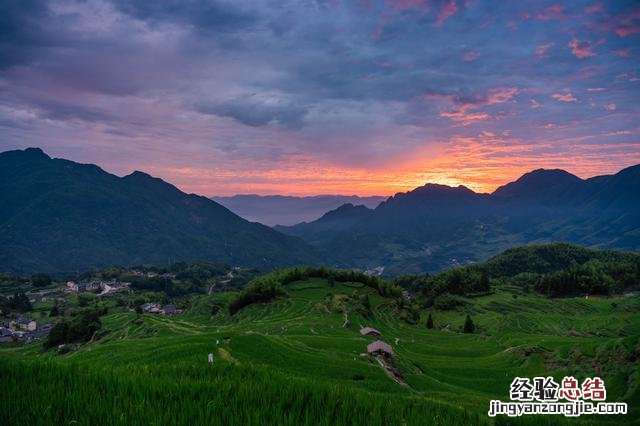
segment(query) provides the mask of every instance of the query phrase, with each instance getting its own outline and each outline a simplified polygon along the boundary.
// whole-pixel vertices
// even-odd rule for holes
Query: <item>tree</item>
[[[44,344],[45,348],[50,348],[62,344],[66,343],[69,329],[69,327],[67,323],[63,321],[56,324],[51,330]]]
[[[427,321],[426,326],[428,329],[433,329],[434,325],[433,322],[432,315],[433,314],[429,313]]]
[[[143,314],[143,310],[141,306],[139,305],[138,304],[135,308],[135,310],[136,314],[141,315]]]
[[[78,306],[81,307],[87,307],[92,300],[95,300],[95,296],[88,294],[80,294],[77,296]]]
[[[57,302],[52,308],[49,314],[50,317],[55,317],[60,315],[59,308],[57,304]]]
[[[467,315],[465,320],[463,332],[466,333],[474,333],[475,329],[475,326],[470,316],[468,315]]]
[[[32,310],[32,306],[30,301],[28,297],[26,296],[24,292],[16,292],[13,297],[9,299],[8,307],[13,310],[20,312],[26,312]]]
[[[368,311],[372,310],[371,309],[371,305],[370,301],[369,296],[370,295],[366,294],[362,296],[362,304],[364,308]]]
[[[31,276],[31,280],[32,284],[36,287],[45,287],[51,284],[52,281],[49,275],[42,273],[38,273]]]

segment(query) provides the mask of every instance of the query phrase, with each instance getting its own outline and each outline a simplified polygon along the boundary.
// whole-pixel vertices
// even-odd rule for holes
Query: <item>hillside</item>
[[[47,272],[80,271],[114,264],[127,265],[150,263],[162,264],[184,260],[213,260],[230,264],[268,269],[275,267],[317,261],[314,250],[297,238],[286,236],[263,225],[246,221],[219,204],[204,197],[184,193],[168,183],[139,171],[121,178],[106,172],[94,165],[81,164],[61,159],[53,159],[38,149],[0,153],[0,271],[11,272],[43,271]]]
[[[253,281],[280,285],[281,293],[270,300],[249,304],[232,314],[226,308],[243,293],[223,292],[176,300],[187,311],[177,317],[135,313],[125,306],[142,296],[138,293],[125,296],[124,303],[105,298],[96,304],[107,308],[99,338],[83,345],[44,351],[41,342],[0,348],[0,374],[6,380],[0,395],[29,393],[32,398],[0,399],[0,422],[6,424],[99,423],[117,412],[119,421],[128,424],[257,424],[420,425],[427,423],[439,425],[542,424],[639,424],[638,348],[640,343],[640,298],[622,296],[549,298],[519,286],[491,279],[491,291],[481,295],[458,296],[459,305],[421,307],[422,299],[406,300],[397,293],[393,285],[359,273],[318,269],[278,271]],[[581,380],[598,374],[605,381],[608,401],[627,401],[630,411],[627,416],[584,416],[579,420],[553,416],[517,420],[500,417],[493,422],[486,415],[490,399],[508,400],[509,385],[514,377],[553,376],[556,381],[569,374]],[[577,247],[547,246],[510,251],[486,264],[500,260],[507,270],[528,269],[518,258],[528,252],[532,259],[563,250],[570,257],[587,262],[601,255],[621,261],[627,255],[588,253],[588,261]],[[364,326],[376,328],[395,353],[386,363],[366,353],[367,345],[375,340],[358,332]],[[31,317],[44,319],[52,303],[37,303]],[[466,315],[473,317],[475,333],[462,333]],[[76,296],[66,296],[66,310],[77,309]],[[435,325],[430,329],[425,326],[429,313]],[[215,357],[212,364],[206,363],[209,352]]]
[[[331,222],[322,219],[289,227],[278,227],[282,232],[298,236],[319,248],[334,265],[345,265],[367,269],[384,265],[386,274],[391,275],[410,272],[435,272],[447,267],[481,261],[510,247],[523,244],[560,241],[600,248],[640,250],[640,202],[637,196],[640,191],[640,166],[634,166],[609,176],[601,176],[584,180],[561,170],[535,170],[489,194],[479,194],[463,186],[453,187],[442,185],[428,184],[405,193],[399,193],[382,203],[371,212],[355,220],[350,212],[333,212]]]
[[[291,227],[281,226],[275,226],[274,229],[287,234],[304,238],[308,242],[314,244],[320,244],[335,233],[347,230],[354,225],[366,218],[370,216],[373,210],[363,205],[355,205],[347,203],[335,209],[327,212],[318,219],[309,223],[303,222]]]
[[[364,205],[369,208],[374,208],[387,198],[380,196],[366,196],[324,195],[300,197],[276,195],[263,196],[250,194],[241,194],[228,197],[213,197],[212,199],[245,219],[262,223],[269,226],[279,225],[284,226],[289,226],[318,219],[325,213],[346,204]]]

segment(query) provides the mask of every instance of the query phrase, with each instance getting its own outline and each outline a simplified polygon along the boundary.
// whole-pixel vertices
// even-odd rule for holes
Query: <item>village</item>
[[[5,317],[0,323],[0,344],[25,343],[46,339],[58,320],[63,317],[65,308],[73,300],[72,306],[76,303],[82,303],[78,298],[91,296],[96,301],[108,296],[127,296],[130,301],[135,293],[130,282],[113,279],[91,279],[77,281],[71,280],[42,288],[34,288],[26,292],[14,292],[13,298],[22,297],[26,305],[16,312],[4,311],[0,305],[0,314]],[[157,302],[145,302],[130,307],[130,311],[134,311],[140,314],[175,315],[183,314],[183,310],[170,303],[164,304]],[[168,273],[145,272],[138,270],[128,271],[132,276],[146,278],[160,278],[170,280],[175,279],[175,274]],[[44,306],[53,306],[49,309],[42,308],[36,309],[37,305]]]
[[[0,343],[25,342],[29,342],[42,339],[48,336],[54,324],[50,322],[42,325],[38,324],[37,321],[27,317],[18,317],[14,319],[0,323]]]

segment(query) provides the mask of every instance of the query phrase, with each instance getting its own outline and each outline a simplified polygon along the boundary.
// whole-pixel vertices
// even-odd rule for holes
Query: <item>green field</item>
[[[42,342],[0,349],[0,424],[363,424],[367,425],[404,424],[640,424],[640,400],[638,358],[640,350],[640,297],[550,299],[514,288],[503,287],[488,295],[467,300],[466,307],[448,311],[432,311],[435,329],[425,329],[427,310],[416,326],[397,320],[395,301],[383,297],[359,283],[328,283],[325,279],[315,278],[286,285],[288,296],[270,303],[250,305],[231,317],[225,308],[212,317],[207,311],[210,304],[231,298],[231,292],[199,297],[184,315],[167,317],[144,314],[140,320],[135,313],[113,307],[103,319],[106,336],[65,355],[42,350]],[[627,401],[630,412],[625,416],[584,416],[578,419],[544,416],[530,416],[516,420],[505,417],[490,419],[487,414],[490,399],[508,400],[509,385],[515,376],[527,377],[553,375],[558,383],[565,374],[581,379],[599,374],[607,385],[607,401]],[[359,336],[360,326],[375,326],[396,352],[394,363],[407,383],[397,384],[372,358],[364,354],[372,338]],[[368,293],[373,309],[369,319],[349,311],[341,312],[330,303],[354,292]],[[472,316],[478,330],[475,334],[460,333],[467,312]],[[207,363],[207,353],[215,354],[214,364]]]

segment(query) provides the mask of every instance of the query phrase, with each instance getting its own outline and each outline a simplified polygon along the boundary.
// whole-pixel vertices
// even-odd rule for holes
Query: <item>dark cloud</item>
[[[233,118],[243,124],[254,127],[269,125],[274,125],[292,129],[298,129],[302,127],[304,118],[308,111],[304,106],[293,104],[282,100],[254,95],[250,95],[217,104],[201,104],[197,106],[197,110],[204,113]]]
[[[124,12],[142,20],[155,22],[170,23],[191,26],[201,31],[212,32],[237,31],[257,23],[257,15],[249,10],[244,10],[237,6],[239,2],[211,0],[166,0],[158,1],[136,0],[115,0],[114,5]]]
[[[7,0],[0,3],[0,69],[14,65],[27,62],[32,56],[32,49],[48,45],[51,41],[42,30],[42,23],[48,15],[47,1],[41,0]]]

